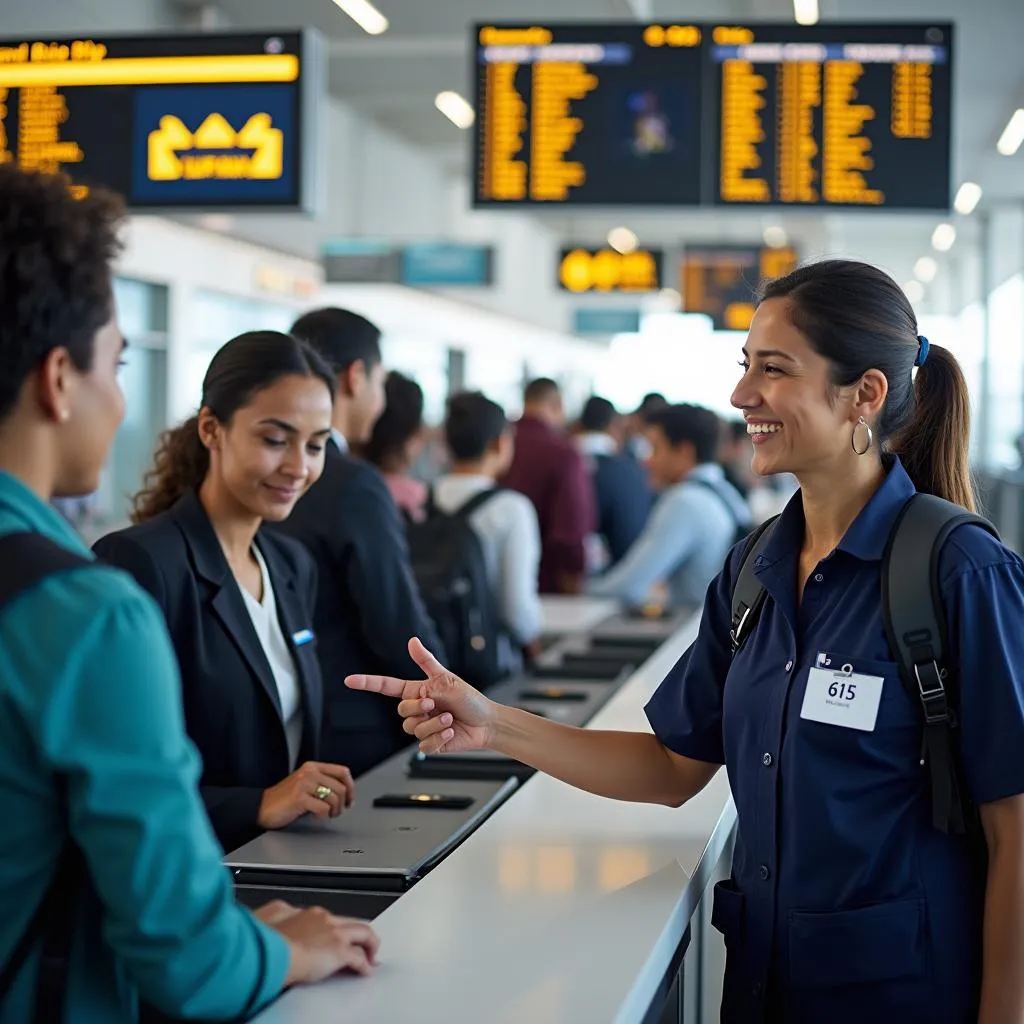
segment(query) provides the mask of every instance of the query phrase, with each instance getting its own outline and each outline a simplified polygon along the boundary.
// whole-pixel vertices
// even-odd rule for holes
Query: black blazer
[[[303,542],[313,554],[320,574],[314,625],[325,693],[325,729],[322,748],[325,759],[338,758],[359,775],[409,743],[392,701],[377,695],[345,689],[343,679],[353,673],[387,674],[420,679],[423,674],[407,654],[407,644],[416,635],[443,661],[445,656],[412,574],[403,520],[380,473],[368,463],[342,453],[332,440],[328,445],[323,475],[299,501],[287,520],[273,527]]]
[[[164,614],[180,665],[186,729],[204,761],[200,789],[217,836],[227,853],[261,833],[256,821],[263,791],[289,775],[287,741],[276,684],[241,593],[207,515],[194,491],[187,494],[166,512],[142,524],[105,536],[93,548],[98,557],[129,572],[156,599]],[[310,637],[317,572],[307,551],[294,542],[261,528],[256,539],[272,581],[282,631],[294,655],[302,696],[303,734],[298,763],[318,757],[322,712],[322,686],[314,639]]]

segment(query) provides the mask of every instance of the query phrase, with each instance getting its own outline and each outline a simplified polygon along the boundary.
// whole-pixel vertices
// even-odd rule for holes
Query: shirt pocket
[[[829,651],[829,670],[851,670],[854,675],[881,677],[883,681],[874,726],[870,731],[802,718],[803,693],[794,710],[796,737],[791,751],[800,766],[814,773],[815,783],[806,783],[816,790],[822,802],[831,804],[852,800],[865,808],[880,800],[896,807],[897,798],[891,791],[880,789],[883,784],[916,785],[921,771],[919,764],[921,741],[920,716],[903,686],[896,663],[862,658]],[[832,810],[838,813],[838,803]]]
[[[830,664],[826,667],[833,671],[843,670],[856,675],[879,677],[883,679],[883,683],[874,732],[917,727],[920,721],[919,710],[912,702],[903,683],[897,663],[891,661],[873,660],[831,651],[825,652]],[[804,720],[803,725],[817,724]]]
[[[920,896],[846,910],[827,912],[791,911],[789,915],[789,971],[792,982],[797,988],[819,988],[917,980],[926,976],[928,965],[925,902]]]

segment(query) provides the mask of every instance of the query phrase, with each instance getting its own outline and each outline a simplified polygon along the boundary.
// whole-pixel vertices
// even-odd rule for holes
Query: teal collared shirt
[[[160,611],[127,574],[98,565],[51,578],[16,598],[0,616],[0,830],[0,964],[8,959],[51,881],[67,827],[86,858],[91,885],[81,897],[72,952],[65,1018],[94,1024],[117,1024],[135,1020],[139,996],[174,1016],[229,1019],[274,999],[284,984],[289,955],[285,941],[235,903],[229,878],[197,791],[200,760],[185,734],[175,658]],[[34,530],[88,558],[91,554],[60,515],[10,475],[0,472],[0,534]],[[34,958],[29,961],[0,1010],[2,1023],[28,1021],[36,974]],[[54,775],[67,779],[68,823],[58,804]]]

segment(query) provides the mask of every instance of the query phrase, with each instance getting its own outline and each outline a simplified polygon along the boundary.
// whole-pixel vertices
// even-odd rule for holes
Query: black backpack
[[[469,520],[472,513],[501,491],[495,487],[476,495],[450,515],[437,509],[432,494],[428,501],[425,521],[408,525],[407,531],[412,569],[428,612],[436,626],[448,657],[448,667],[455,673],[475,685],[486,687],[500,680],[503,676],[499,659],[500,622],[493,583],[488,579],[482,544]]]
[[[933,826],[946,833],[971,836],[976,842],[980,834],[980,822],[965,785],[959,737],[960,682],[947,669],[948,640],[938,578],[940,553],[952,530],[972,522],[999,539],[996,529],[985,519],[947,501],[928,494],[917,494],[904,505],[891,531],[882,561],[882,612],[888,644],[899,666],[903,686],[921,714],[923,734],[922,755],[929,777]],[[731,643],[734,656],[755,627],[767,595],[754,574],[755,562],[768,543],[778,516],[756,528],[748,543],[732,594]]]
[[[67,981],[68,962],[74,926],[75,907],[86,878],[86,869],[81,853],[71,838],[66,836],[53,878],[24,932],[5,963],[0,966],[0,1007],[26,960],[38,944],[41,949],[32,1020],[37,1024],[62,1021]],[[27,532],[7,535],[0,539],[0,563],[4,568],[0,583],[0,612],[18,596],[50,576],[95,564],[92,560],[68,550],[41,534]],[[58,798],[66,806],[65,781],[58,778]]]

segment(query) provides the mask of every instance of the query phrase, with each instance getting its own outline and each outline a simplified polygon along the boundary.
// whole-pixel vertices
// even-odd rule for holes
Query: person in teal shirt
[[[142,1002],[178,1019],[233,1020],[255,1013],[290,984],[320,980],[344,968],[367,974],[374,963],[378,941],[368,925],[276,902],[253,914],[238,905],[197,790],[199,758],[185,734],[176,662],[160,611],[127,574],[98,564],[51,576],[15,597],[0,613],[0,945],[1,976],[49,889],[67,839],[82,852],[87,875],[74,899],[73,930],[63,983],[64,1021],[115,1024],[137,1020]],[[100,190],[75,200],[64,179],[25,172],[8,165],[0,167],[0,535],[34,531],[87,560],[92,556],[67,522],[48,504],[53,497],[93,492],[125,408],[116,373],[124,348],[113,310],[110,266],[124,209],[118,199]],[[0,1000],[0,1023],[32,1020],[40,956],[35,949]]]

